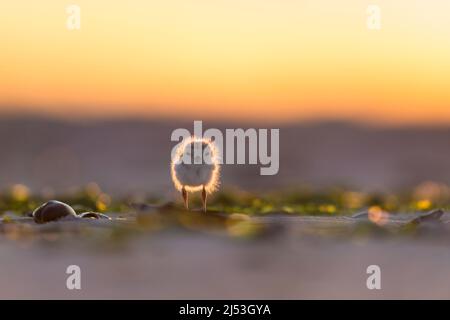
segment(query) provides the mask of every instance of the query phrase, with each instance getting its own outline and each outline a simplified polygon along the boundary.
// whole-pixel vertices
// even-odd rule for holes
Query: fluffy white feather
[[[200,191],[204,188],[209,193],[215,191],[219,184],[220,168],[216,146],[210,140],[190,137],[178,146],[171,166],[172,179],[176,188],[181,191],[183,187],[190,192]]]

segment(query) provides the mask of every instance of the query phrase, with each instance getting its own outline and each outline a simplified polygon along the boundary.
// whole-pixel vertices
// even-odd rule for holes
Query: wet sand
[[[132,299],[335,299],[450,298],[450,236],[449,214],[444,215],[441,223],[422,226],[412,235],[399,232],[413,214],[398,215],[381,228],[366,220],[347,217],[304,217],[281,215],[254,218],[250,223],[264,226],[266,231],[255,237],[235,237],[226,232],[203,232],[199,229],[171,228],[133,231],[133,216],[125,220],[77,222],[64,221],[38,225],[27,218],[17,223],[27,225],[27,232],[42,235],[31,239],[21,239],[2,224],[0,247],[1,264],[0,283],[0,299],[33,298],[91,299],[95,298]],[[72,264],[81,266],[81,290],[67,290],[65,269]],[[381,267],[381,290],[369,290],[366,286],[366,268],[373,263]],[[121,231],[128,229],[125,237]]]

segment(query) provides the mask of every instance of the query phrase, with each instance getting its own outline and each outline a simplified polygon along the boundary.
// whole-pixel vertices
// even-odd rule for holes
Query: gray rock
[[[77,218],[76,212],[68,205],[62,202],[54,200],[52,200],[45,203],[33,211],[32,216],[35,222],[40,224],[45,223],[52,221],[56,221],[63,218]]]

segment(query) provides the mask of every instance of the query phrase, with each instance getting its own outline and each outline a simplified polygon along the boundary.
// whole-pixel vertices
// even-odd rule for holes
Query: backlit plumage
[[[171,171],[172,179],[176,188],[182,193],[185,205],[188,209],[188,192],[202,191],[203,210],[206,211],[206,199],[207,195],[215,191],[219,185],[220,167],[217,149],[213,142],[208,139],[193,137],[185,139],[177,148],[171,164]]]

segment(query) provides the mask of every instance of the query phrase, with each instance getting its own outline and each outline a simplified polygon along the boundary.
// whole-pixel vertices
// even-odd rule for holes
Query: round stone
[[[32,215],[35,222],[40,224],[58,220],[62,218],[71,217],[75,218],[77,217],[76,213],[73,208],[66,204],[62,202],[54,200],[52,200],[43,204],[39,207],[34,210]]]

